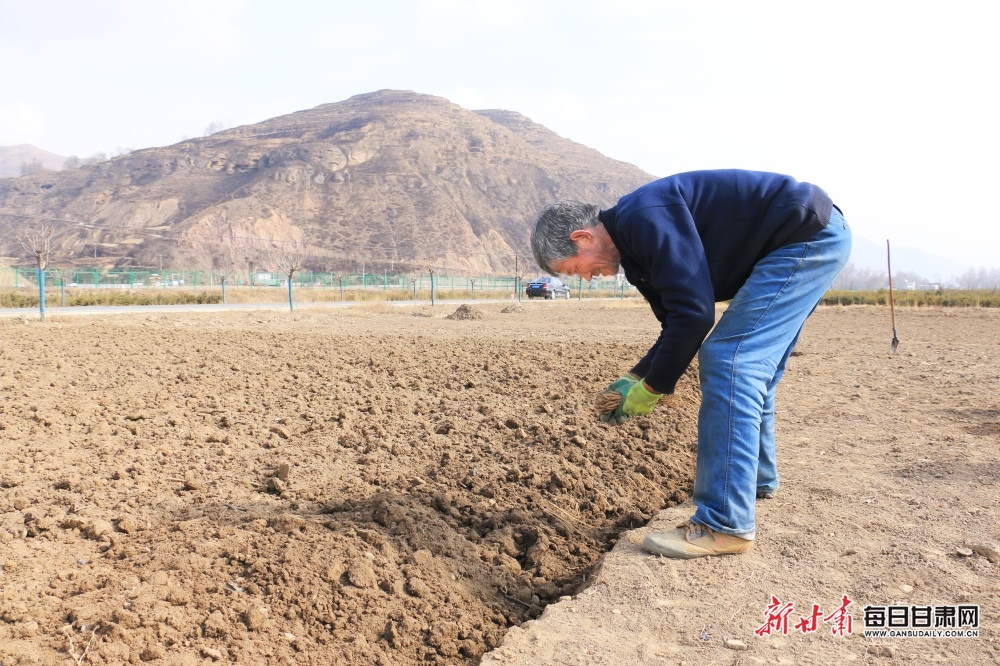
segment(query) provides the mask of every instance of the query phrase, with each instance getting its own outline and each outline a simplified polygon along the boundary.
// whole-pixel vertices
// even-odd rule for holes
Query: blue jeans
[[[827,227],[809,240],[780,248],[761,259],[699,350],[699,368],[702,397],[698,425],[698,446],[693,500],[698,507],[692,520],[719,532],[751,539],[755,532],[755,505],[757,491],[776,491],[779,482],[774,434],[774,410],[775,390],[805,322],[850,257],[851,232],[841,213],[834,207]]]

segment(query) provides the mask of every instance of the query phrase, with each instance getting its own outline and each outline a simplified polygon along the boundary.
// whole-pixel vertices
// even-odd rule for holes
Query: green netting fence
[[[227,287],[249,287],[259,289],[287,287],[288,281],[284,274],[260,271],[223,276],[211,270],[163,269],[50,268],[45,271],[46,290],[73,289],[172,289],[202,290],[222,287],[223,277]],[[435,290],[444,293],[482,294],[483,298],[517,293],[519,281],[513,276],[481,276],[409,275],[388,273],[343,273],[300,271],[293,274],[292,286],[297,289],[384,291],[407,292],[414,298],[431,289],[432,281]],[[627,296],[636,294],[635,287],[610,278],[590,281],[572,279],[568,283],[574,295],[610,295]],[[13,267],[0,269],[0,289],[38,289],[38,268]],[[531,280],[526,278],[520,280],[520,291]]]

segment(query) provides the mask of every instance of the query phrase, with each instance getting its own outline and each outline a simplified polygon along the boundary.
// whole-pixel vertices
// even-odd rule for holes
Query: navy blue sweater
[[[714,303],[732,299],[760,259],[780,247],[808,240],[827,225],[833,204],[828,195],[818,187],[783,175],[739,170],[719,170],[683,173],[656,180],[620,198],[616,206],[600,212],[600,218],[620,254],[625,277],[646,298],[662,327],[658,340],[633,370],[658,392],[673,393],[676,384],[714,324]]]

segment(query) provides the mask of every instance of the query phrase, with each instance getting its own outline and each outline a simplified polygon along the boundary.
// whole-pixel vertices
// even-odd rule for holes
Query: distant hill
[[[892,266],[894,274],[905,272],[914,273],[931,282],[946,283],[966,272],[970,268],[959,262],[945,258],[917,248],[895,245],[890,239],[892,254]],[[853,239],[851,261],[857,269],[870,269],[884,274],[887,270],[887,255],[885,241],[878,243],[868,239],[856,236]]]
[[[15,176],[21,175],[22,164],[31,163],[36,159],[47,171],[57,171],[62,169],[67,158],[41,149],[28,144],[22,144],[13,146],[0,146],[0,178]]]
[[[312,269],[422,271],[433,264],[443,271],[512,274],[515,263],[523,270],[533,264],[528,242],[529,230],[542,206],[558,198],[574,198],[605,206],[654,176],[557,135],[512,110],[470,111],[441,98],[404,91],[382,90],[161,148],[145,149],[77,169],[0,180],[0,257],[20,257],[11,232],[31,222],[16,213],[54,220],[53,265],[94,265],[123,266],[206,267],[234,261],[241,267],[263,265],[261,245],[272,246],[274,241],[296,240],[307,244]]]

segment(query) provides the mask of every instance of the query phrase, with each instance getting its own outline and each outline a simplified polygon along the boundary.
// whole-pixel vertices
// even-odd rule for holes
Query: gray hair
[[[598,207],[572,200],[560,200],[545,207],[536,222],[531,235],[531,245],[535,260],[541,269],[552,275],[557,275],[552,268],[553,263],[562,261],[577,254],[577,247],[569,237],[574,231],[599,225]]]

